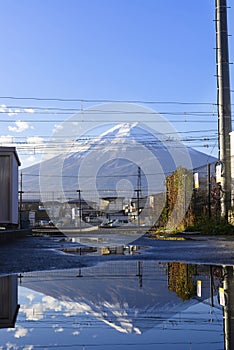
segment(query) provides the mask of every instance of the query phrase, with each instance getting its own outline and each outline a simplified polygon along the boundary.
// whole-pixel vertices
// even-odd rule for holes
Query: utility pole
[[[228,222],[228,213],[231,206],[231,163],[230,140],[230,132],[232,131],[231,118],[230,86],[229,75],[229,64],[228,41],[227,18],[227,9],[226,0],[216,0],[216,53],[217,75],[217,93],[218,115],[218,124],[219,146],[219,159],[223,164],[223,171],[221,183],[222,194],[221,203],[221,216],[225,218]]]
[[[23,177],[22,172],[21,170],[20,177],[20,192],[19,190],[20,198],[19,213],[19,228],[22,229],[22,209],[23,195],[24,191],[23,193]]]
[[[81,190],[77,190],[78,195],[78,199],[79,211],[78,210],[79,216],[79,230],[81,231],[82,215],[81,199]]]
[[[138,222],[138,226],[140,226],[140,201],[141,185],[141,169],[138,165],[138,169],[137,186],[137,191],[136,189],[137,195],[137,210]]]
[[[211,175],[210,162],[207,166],[207,175],[208,179],[207,177],[208,187],[208,217],[211,218],[211,213],[212,215],[211,210]]]

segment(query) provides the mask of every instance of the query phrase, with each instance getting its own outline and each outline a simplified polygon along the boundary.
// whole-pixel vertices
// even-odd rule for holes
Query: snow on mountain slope
[[[96,318],[112,327],[118,331],[124,333],[133,333],[140,334],[156,326],[160,327],[162,322],[165,322],[177,313],[187,309],[190,306],[198,303],[197,300],[182,301],[176,294],[168,289],[167,263],[156,263],[153,261],[146,261],[142,262],[145,269],[145,273],[141,287],[137,275],[137,265],[136,261],[116,261],[87,268],[83,270],[83,278],[77,278],[77,270],[57,271],[47,272],[45,277],[45,273],[35,272],[26,274],[22,284],[22,286],[26,287],[52,297],[61,302],[61,308],[67,307],[67,311],[70,315],[77,316],[83,312]],[[50,301],[54,305],[53,300]]]
[[[80,188],[88,189],[92,190],[93,186],[100,190],[115,190],[118,183],[121,179],[126,179],[131,185],[133,189],[137,189],[137,181],[139,181],[138,173],[139,167],[141,170],[141,186],[147,190],[155,193],[164,189],[164,181],[166,176],[171,173],[179,166],[185,167],[191,170],[216,161],[216,159],[194,149],[185,147],[181,142],[172,138],[168,135],[158,133],[145,126],[144,127],[136,122],[128,123],[110,124],[108,128],[105,125],[105,130],[95,135],[95,132],[89,132],[77,139],[68,151],[64,146],[64,152],[50,159],[22,170],[23,176],[23,191],[40,191],[39,179],[44,190],[57,191],[59,187],[64,191],[74,191]]]

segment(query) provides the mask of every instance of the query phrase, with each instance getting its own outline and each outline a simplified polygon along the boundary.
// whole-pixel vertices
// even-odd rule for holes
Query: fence
[[[78,226],[80,221],[84,221],[93,224],[99,224],[106,219],[113,219],[126,220],[125,223],[131,222],[136,224],[154,226],[154,225],[165,226],[167,221],[171,220],[170,224],[173,229],[182,222],[184,226],[190,225],[201,217],[220,218],[220,200],[222,193],[219,184],[216,183],[215,172],[215,163],[195,169],[193,173],[182,169],[177,169],[175,173],[167,177],[164,192],[152,193],[147,194],[140,189],[134,190],[122,189],[114,190],[102,189],[101,191],[73,190],[61,192],[52,191],[42,192],[37,192],[31,191],[20,193],[20,212],[21,220],[30,220],[32,225],[41,222],[47,222],[51,221],[61,225],[74,226]],[[196,183],[194,183],[193,176],[194,172],[198,174]],[[26,213],[30,213],[28,219]],[[172,212],[174,216],[172,219]]]

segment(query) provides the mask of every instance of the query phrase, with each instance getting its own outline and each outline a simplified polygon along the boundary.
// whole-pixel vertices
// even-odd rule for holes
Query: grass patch
[[[192,232],[196,231],[200,232],[201,235],[227,235],[234,234],[234,226],[231,224],[227,223],[225,219],[220,219],[217,223],[217,220],[206,218],[205,218],[198,223],[191,226],[189,226],[183,231],[188,232]]]

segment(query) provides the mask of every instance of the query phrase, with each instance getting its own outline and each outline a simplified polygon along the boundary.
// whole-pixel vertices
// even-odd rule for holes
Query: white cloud
[[[6,349],[8,350],[12,349],[16,350],[20,348],[16,345],[16,344],[8,342],[6,344]]]
[[[25,314],[26,320],[31,320],[35,321],[43,319],[44,315],[43,305],[39,303],[35,303],[30,306],[30,308],[27,307],[27,305],[22,305],[21,308],[21,312],[23,312]]]
[[[24,112],[31,114],[35,113],[35,110],[31,108],[26,108],[25,107]]]
[[[41,159],[41,155],[38,156],[37,154],[32,154],[28,156],[18,154],[20,155],[21,165],[22,163],[22,168],[25,168],[34,164],[39,163]],[[28,148],[28,153],[33,153],[34,151],[31,146],[31,149],[29,150]]]
[[[6,109],[6,105],[4,104],[3,103],[0,107],[0,113],[5,113]]]
[[[14,110],[10,108],[8,110],[8,116],[11,116],[9,117],[17,115],[20,111],[21,110],[17,109]]]
[[[27,138],[27,143],[34,144],[42,144],[44,140],[42,137],[38,136],[31,136]]]
[[[16,331],[14,335],[15,338],[19,338],[23,337],[27,335],[28,331],[27,329],[22,327],[23,326],[18,326],[16,329]]]
[[[64,331],[64,328],[61,327],[57,324],[51,326],[54,328],[54,332],[56,333],[60,333]]]
[[[28,165],[32,165],[32,163],[36,162],[37,159],[36,158],[34,155],[32,155],[28,157],[27,160]]]
[[[46,296],[42,298],[43,304],[44,302],[44,308],[45,306],[46,310],[50,310],[61,311],[61,305],[59,301],[58,302],[55,298],[48,296]]]
[[[55,124],[52,132],[54,132],[54,133],[59,131],[60,130],[64,129],[62,128],[64,127],[60,124]]]
[[[31,350],[35,347],[32,345],[25,345],[23,348],[23,350]]]
[[[16,330],[13,328],[9,328],[8,327],[7,332],[14,332]]]
[[[78,331],[74,331],[72,334],[75,336],[80,334],[80,332]]]
[[[27,297],[30,301],[31,303],[33,301],[35,297],[34,294],[31,294],[27,295]]]
[[[18,121],[15,122],[15,125],[17,126],[11,127],[13,126],[8,126],[8,130],[14,132],[20,133],[28,129],[29,127],[29,123],[26,123],[28,122],[18,120]]]
[[[9,143],[12,147],[14,142],[14,137],[10,135],[3,135],[1,136],[0,137],[0,145],[3,145],[1,146],[5,145],[9,146]]]

